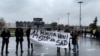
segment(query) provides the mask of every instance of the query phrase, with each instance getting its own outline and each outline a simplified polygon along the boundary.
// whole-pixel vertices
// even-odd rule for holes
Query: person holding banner
[[[63,32],[70,33],[70,30],[69,29],[65,29],[65,31]],[[69,37],[69,43],[68,47],[69,45],[69,50],[71,50],[70,39]],[[66,47],[65,50],[66,52]]]
[[[30,48],[30,37],[31,27],[29,25],[29,27],[26,31],[27,40],[28,44],[28,51]],[[33,51],[33,44],[31,42],[31,47]]]
[[[71,35],[72,35],[72,43],[74,48],[73,49],[74,52],[79,49],[78,44],[78,34],[76,30],[74,30]]]
[[[57,52],[61,53],[60,52],[60,47],[57,47]],[[58,28],[58,32],[60,32],[62,30]]]
[[[17,27],[19,28],[16,28],[15,32],[16,40],[16,55],[18,52],[18,45],[20,42],[21,51],[23,54],[23,46],[22,45],[24,33],[23,34],[23,29],[21,27]]]
[[[60,47],[57,47],[57,52],[61,53],[60,52]],[[61,32],[61,30],[62,29],[58,28],[58,32]],[[69,30],[67,29],[63,32],[69,32]],[[65,53],[67,49],[65,48],[64,47],[65,51]],[[59,36],[58,37],[59,39]],[[61,36],[60,37],[61,39]]]

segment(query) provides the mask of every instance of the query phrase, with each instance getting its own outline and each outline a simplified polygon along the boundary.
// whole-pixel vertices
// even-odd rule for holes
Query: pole
[[[69,17],[70,13],[67,13],[68,17],[68,27],[69,25]]]
[[[84,2],[80,1],[78,2],[80,5],[80,18],[79,22],[80,28],[80,30],[82,25],[81,24],[82,17],[81,19],[81,4]]]

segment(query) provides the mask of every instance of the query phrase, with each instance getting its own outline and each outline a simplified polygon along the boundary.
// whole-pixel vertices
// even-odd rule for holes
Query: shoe
[[[76,53],[78,51],[74,50],[73,49],[73,53]]]
[[[72,49],[74,53],[75,51],[76,53],[76,49]]]
[[[68,49],[71,50],[71,48]]]
[[[67,51],[66,47],[65,49],[65,53]]]
[[[71,49],[74,51],[76,49]]]
[[[1,52],[1,55],[3,55],[3,52]]]
[[[10,53],[8,52],[10,51],[6,51],[6,54]]]
[[[28,48],[28,52],[30,49],[31,48]]]
[[[79,49],[76,50],[79,51]]]
[[[14,52],[17,54],[18,54],[18,51]]]
[[[23,53],[23,50],[21,50],[21,53]]]

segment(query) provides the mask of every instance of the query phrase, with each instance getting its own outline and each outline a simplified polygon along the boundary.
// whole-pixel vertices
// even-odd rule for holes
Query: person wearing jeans
[[[23,54],[23,44],[22,46],[23,40],[23,35],[24,37],[23,29],[21,27],[17,27],[19,28],[16,28],[15,32],[16,40],[16,55],[18,52],[18,46],[20,42],[21,51]]]
[[[72,41],[73,47],[73,51],[75,51],[79,49],[78,42],[78,34],[76,30],[75,30],[71,33],[72,37]]]
[[[78,42],[75,43],[77,44],[73,44],[73,48],[74,46],[73,50],[75,51],[79,49]]]
[[[27,40],[28,44],[28,51],[30,48],[30,44],[33,51],[33,43],[30,43],[30,38],[31,26],[29,26],[29,27],[26,31]]]

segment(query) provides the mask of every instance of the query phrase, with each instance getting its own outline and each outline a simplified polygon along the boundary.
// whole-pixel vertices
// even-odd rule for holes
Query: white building
[[[6,23],[7,28],[16,28],[16,24],[14,23]]]

